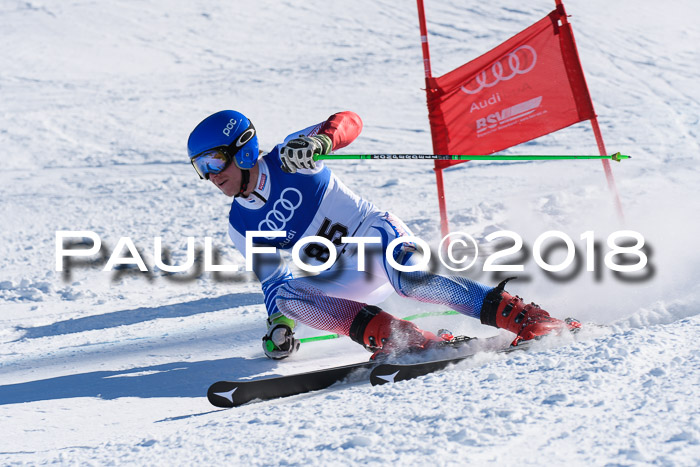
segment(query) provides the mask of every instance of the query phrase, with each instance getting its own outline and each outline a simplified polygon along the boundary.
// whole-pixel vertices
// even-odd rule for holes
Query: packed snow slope
[[[689,0],[675,2],[574,0],[567,3],[584,69],[608,149],[634,157],[613,167],[625,212],[624,224],[617,218],[599,161],[460,164],[444,174],[452,230],[471,233],[489,253],[488,233],[505,229],[519,233],[529,247],[542,232],[558,229],[574,239],[579,259],[585,256],[584,232],[593,231],[604,255],[608,235],[624,228],[643,234],[650,262],[640,276],[619,278],[598,261],[595,273],[580,268],[553,279],[542,273],[528,252],[519,258],[526,271],[508,288],[558,315],[609,325],[572,338],[546,339],[531,352],[499,358],[486,353],[465,364],[418,380],[373,388],[365,382],[224,411],[212,408],[204,397],[209,383],[218,380],[290,373],[364,360],[368,354],[346,338],[303,345],[298,355],[280,363],[264,359],[260,345],[266,316],[259,287],[250,274],[193,272],[168,275],[154,267],[154,237],[160,237],[177,265],[186,259],[187,236],[201,248],[210,236],[222,264],[243,262],[226,237],[229,199],[197,177],[186,159],[185,143],[190,130],[208,114],[229,107],[243,112],[255,123],[263,149],[269,149],[287,135],[345,109],[361,114],[366,128],[346,152],[430,153],[431,149],[415,4],[383,0],[344,2],[301,2],[33,1],[4,1],[0,7],[0,381],[0,463],[118,463],[190,465],[196,462],[270,464],[371,464],[700,465],[700,293],[698,132],[700,117],[699,4]],[[426,0],[434,74],[440,75],[474,58],[546,15],[555,5],[550,0],[474,2]],[[328,164],[354,191],[404,219],[417,235],[436,245],[439,235],[435,182],[430,162],[340,161]],[[580,124],[507,151],[511,154],[597,154],[590,125]],[[65,273],[55,271],[55,231],[93,231],[102,238],[102,257],[79,260]],[[121,236],[132,238],[150,272],[101,270]],[[420,319],[419,326],[484,336],[497,333],[464,316]],[[441,309],[392,297],[381,306],[400,316]],[[495,285],[498,276],[473,272],[475,279]],[[301,337],[319,332],[301,328]]]

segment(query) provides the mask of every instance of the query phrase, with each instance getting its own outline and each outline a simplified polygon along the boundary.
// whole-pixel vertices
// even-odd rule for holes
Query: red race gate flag
[[[480,57],[440,77],[426,77],[429,115],[432,133],[434,151],[439,154],[490,154],[547,134],[581,121],[594,118],[595,114],[573,39],[571,28],[566,20],[564,10],[560,8]],[[437,170],[455,164],[461,161],[436,161]]]

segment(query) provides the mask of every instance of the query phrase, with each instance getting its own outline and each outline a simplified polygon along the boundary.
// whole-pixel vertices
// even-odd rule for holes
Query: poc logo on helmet
[[[226,136],[230,136],[230,131],[236,126],[237,122],[234,118],[231,118],[229,122],[228,122],[226,126],[223,130],[223,132]]]

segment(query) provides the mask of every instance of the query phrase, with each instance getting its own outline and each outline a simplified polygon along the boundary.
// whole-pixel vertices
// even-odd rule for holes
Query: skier
[[[314,235],[328,238],[336,248],[337,260],[329,269],[314,276],[294,278],[280,252],[254,254],[253,269],[261,283],[268,315],[266,333],[263,338],[263,350],[272,360],[288,357],[300,347],[294,333],[296,322],[349,337],[371,351],[384,354],[430,348],[443,339],[407,321],[399,319],[375,306],[395,291],[401,296],[450,307],[483,323],[515,333],[514,345],[521,341],[579,326],[553,318],[536,304],[528,304],[504,291],[505,280],[494,289],[463,277],[437,275],[426,271],[402,272],[388,265],[384,253],[391,240],[411,235],[410,229],[398,218],[354,194],[320,161],[313,161],[314,154],[326,154],[349,145],[362,131],[360,116],[348,111],[336,113],[323,122],[292,134],[265,155],[259,149],[256,131],[249,119],[239,112],[226,110],[211,115],[196,126],[188,138],[188,152],[191,162],[200,178],[209,180],[228,196],[234,196],[229,216],[229,235],[239,251],[246,256],[246,231],[285,231],[285,237],[256,237],[255,246],[273,246],[279,249],[290,249],[302,238]],[[381,249],[376,255],[367,247],[367,264],[363,271],[358,262],[358,246],[340,241],[344,237],[381,237]],[[331,253],[321,243],[310,243],[300,250],[300,259],[306,264],[323,264]],[[391,253],[399,265],[414,265],[415,244],[407,241],[399,244]]]

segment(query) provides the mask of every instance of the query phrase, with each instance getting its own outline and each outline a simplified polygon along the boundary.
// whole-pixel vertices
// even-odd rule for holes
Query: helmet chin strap
[[[250,178],[250,171],[245,169],[241,169],[242,178],[239,193],[233,196],[236,197],[243,196],[245,192],[247,189]]]

